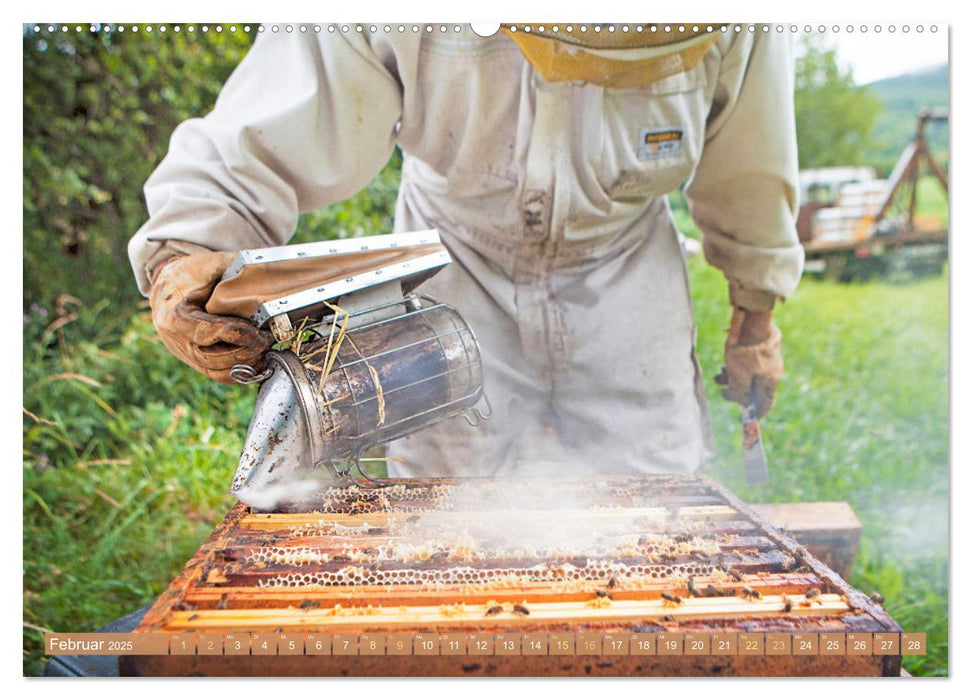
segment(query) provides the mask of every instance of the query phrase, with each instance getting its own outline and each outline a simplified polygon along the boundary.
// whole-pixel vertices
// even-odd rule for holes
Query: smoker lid
[[[348,294],[391,281],[400,280],[403,293],[408,293],[452,260],[435,230],[406,233],[241,251],[215,287],[206,308],[209,313],[250,318],[257,326],[263,326],[273,317],[286,314],[293,320],[326,311],[326,304]]]

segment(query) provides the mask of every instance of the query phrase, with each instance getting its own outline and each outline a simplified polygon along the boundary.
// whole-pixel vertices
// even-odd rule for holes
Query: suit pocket
[[[613,201],[622,202],[663,195],[681,186],[691,174],[700,157],[707,113],[705,90],[707,82],[703,63],[692,70],[674,75],[645,87],[627,90],[609,90],[605,92],[602,154],[598,176],[602,188]]]

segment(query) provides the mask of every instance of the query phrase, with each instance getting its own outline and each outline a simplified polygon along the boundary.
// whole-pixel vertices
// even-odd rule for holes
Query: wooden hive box
[[[358,676],[571,675],[664,676],[703,675],[798,676],[900,675],[900,656],[771,653],[772,633],[791,639],[844,639],[844,634],[899,633],[901,629],[886,612],[720,486],[704,477],[646,476],[551,481],[487,479],[402,480],[391,487],[366,492],[355,487],[324,490],[313,512],[255,513],[238,503],[149,611],[136,632],[174,633],[172,655],[122,657],[122,673],[150,675],[295,675]],[[712,653],[718,640],[761,640],[760,653]],[[687,654],[697,640],[707,640],[707,654]],[[198,647],[199,653],[176,654],[176,644]],[[663,653],[667,644],[680,645],[680,654]],[[235,655],[234,645],[253,646]]]

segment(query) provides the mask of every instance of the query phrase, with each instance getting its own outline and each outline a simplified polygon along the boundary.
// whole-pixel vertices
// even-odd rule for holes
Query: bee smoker
[[[473,426],[492,414],[483,390],[481,357],[473,331],[453,307],[413,292],[414,286],[451,261],[443,246],[429,252],[428,243],[411,243],[416,234],[393,235],[245,252],[250,260],[231,266],[223,280],[232,279],[250,265],[260,266],[284,263],[288,275],[292,274],[291,262],[317,256],[331,259],[314,263],[319,269],[341,268],[341,278],[261,303],[251,317],[256,325],[269,327],[281,344],[268,354],[262,374],[247,366],[235,366],[231,376],[240,384],[261,384],[254,413],[230,491],[244,502],[300,479],[312,480],[318,469],[324,466],[333,478],[354,480],[361,486],[382,485],[360,465],[364,451],[461,414]],[[355,261],[348,247],[365,246]],[[437,232],[419,232],[427,240],[438,241]],[[389,251],[400,253],[391,263],[387,257]],[[260,281],[265,281],[265,269],[259,269]]]

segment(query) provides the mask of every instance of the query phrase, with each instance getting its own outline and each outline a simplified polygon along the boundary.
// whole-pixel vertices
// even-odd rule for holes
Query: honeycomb
[[[289,536],[327,542],[327,548],[279,545],[259,547],[246,560],[291,570],[267,572],[257,580],[260,587],[349,586],[380,585],[501,587],[526,583],[573,584],[608,580],[649,580],[709,575],[716,571],[721,548],[735,538],[729,533],[714,539],[705,521],[678,518],[678,508],[665,508],[663,491],[651,491],[646,505],[643,484],[592,482],[587,493],[567,495],[544,482],[519,481],[512,487],[507,483],[474,483],[399,484],[372,491],[353,485],[325,489],[309,523],[292,529]],[[661,516],[624,518],[629,510],[618,504],[633,501],[642,509],[657,503]],[[369,524],[367,516],[357,520],[333,516],[365,516],[381,514],[381,527]],[[565,520],[556,515],[573,507],[576,514]],[[444,514],[468,513],[459,521]]]
[[[630,565],[614,562],[603,561],[579,567],[567,564],[556,566],[543,564],[530,567],[502,568],[457,567],[442,569],[425,569],[405,568],[385,570],[353,566],[344,567],[334,571],[313,570],[295,571],[259,579],[257,585],[262,588],[277,588],[319,586],[405,585],[426,586],[463,585],[496,588],[517,587],[525,583],[559,583],[604,581],[614,577],[623,584],[624,580],[641,580],[710,575],[714,572],[715,566],[702,564],[644,565]]]

